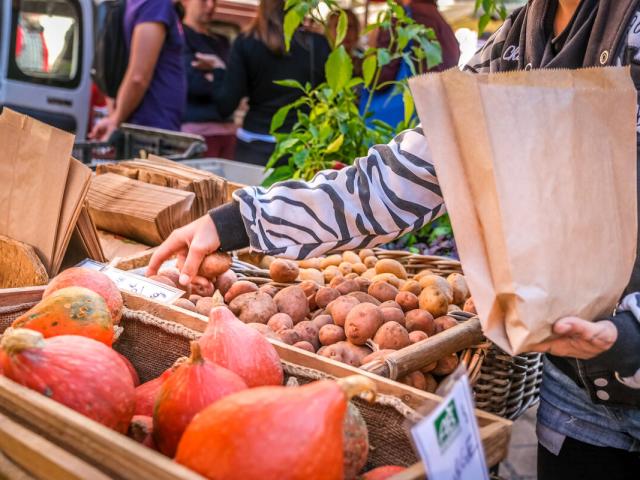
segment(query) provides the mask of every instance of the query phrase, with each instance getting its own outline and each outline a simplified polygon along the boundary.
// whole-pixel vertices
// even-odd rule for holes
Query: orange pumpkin
[[[367,472],[359,478],[362,480],[385,480],[405,470],[405,467],[397,466],[381,466]]]
[[[73,267],[64,271],[52,279],[45,290],[42,298],[46,298],[55,292],[63,288],[74,286],[87,288],[102,296],[106,303],[111,315],[113,324],[118,324],[121,319],[123,308],[123,301],[122,296],[117,286],[108,276],[103,273],[98,271],[80,267]]]
[[[153,436],[159,451],[170,457],[174,456],[179,441],[185,429],[193,417],[199,412],[219,399],[247,388],[246,383],[236,374],[203,358],[200,349],[198,342],[194,341],[191,345],[191,355],[189,359],[177,367],[161,385],[154,408],[153,419]]]
[[[210,479],[223,480],[239,479],[248,480],[276,479],[283,480],[342,480],[344,471],[343,460],[343,424],[348,401],[351,396],[362,392],[373,393],[376,387],[371,380],[361,376],[343,378],[336,382],[325,380],[298,387],[258,387],[227,396],[208,407],[195,416],[185,431],[178,447],[176,461]]]
[[[67,287],[53,293],[15,320],[11,326],[15,328],[26,328],[40,332],[46,338],[62,335],[78,335],[94,339],[103,343],[108,346],[112,345],[114,333],[112,320],[104,299],[98,294],[84,287]]]
[[[136,387],[135,391],[136,397],[136,408],[135,413],[136,415],[153,417],[153,410],[158,394],[163,383],[171,374],[176,367],[186,360],[185,356],[181,358],[177,359],[173,366],[164,371],[161,375]]]
[[[5,376],[121,433],[126,433],[135,409],[135,392],[130,372],[114,350],[92,339],[73,335],[63,335],[45,339],[41,333],[27,329],[13,329],[5,332],[0,343],[0,363]]]

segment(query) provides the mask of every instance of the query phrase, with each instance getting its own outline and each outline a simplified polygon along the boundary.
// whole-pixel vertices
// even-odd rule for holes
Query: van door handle
[[[74,106],[72,100],[56,97],[47,97],[47,103],[49,104],[63,106],[70,107]]]

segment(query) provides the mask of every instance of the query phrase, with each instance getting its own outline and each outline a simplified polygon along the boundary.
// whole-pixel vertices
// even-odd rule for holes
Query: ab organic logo
[[[459,417],[454,399],[451,399],[446,407],[436,418],[434,424],[438,444],[442,453],[446,451],[453,441],[461,431]]]

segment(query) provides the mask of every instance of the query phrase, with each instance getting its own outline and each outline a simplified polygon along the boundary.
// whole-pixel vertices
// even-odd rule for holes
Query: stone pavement
[[[504,480],[536,480],[537,476],[536,469],[537,447],[537,442],[535,432],[535,427],[537,407],[530,409],[515,422],[514,422],[508,456],[506,460],[501,464],[499,474]]]

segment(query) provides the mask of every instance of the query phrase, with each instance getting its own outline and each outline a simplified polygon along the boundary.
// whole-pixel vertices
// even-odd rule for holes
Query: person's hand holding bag
[[[614,323],[609,320],[604,320],[597,322],[592,322],[576,317],[566,317],[557,321],[553,326],[553,332],[557,337],[532,346],[532,351],[551,354],[562,357],[571,357],[583,360],[590,359],[610,349],[617,340],[618,332]]]
[[[201,263],[206,255],[213,253],[219,248],[220,244],[218,232],[210,215],[206,214],[198,219],[172,232],[169,236],[157,249],[152,256],[147,271],[147,276],[156,275],[163,262],[173,256],[177,256],[177,263],[181,273],[179,281],[183,285],[189,285],[196,276]]]

